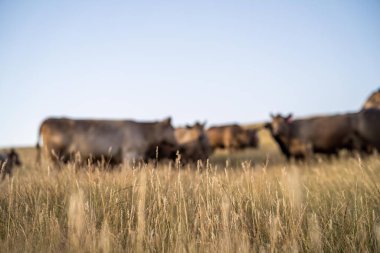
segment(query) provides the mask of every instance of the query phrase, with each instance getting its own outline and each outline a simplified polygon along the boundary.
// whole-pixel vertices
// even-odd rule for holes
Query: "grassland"
[[[47,164],[35,165],[35,152],[31,149],[19,149],[25,165],[16,171],[13,178],[0,183],[0,252],[7,252],[380,252],[380,157],[376,155],[364,158],[344,156],[340,159],[319,158],[308,163],[286,163],[264,131],[261,135],[262,144],[260,150],[250,150],[232,154],[220,152],[207,163],[179,168],[180,164],[161,164],[155,169],[150,165],[137,164],[133,167],[121,167],[109,172],[97,164],[78,169],[71,163],[58,172]]]

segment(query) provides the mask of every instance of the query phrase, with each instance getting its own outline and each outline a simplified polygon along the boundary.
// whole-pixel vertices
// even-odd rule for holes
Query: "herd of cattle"
[[[223,148],[234,150],[250,147],[258,147],[257,131],[244,128],[238,125],[233,125],[214,127],[205,130],[205,124],[196,123],[191,126],[173,128],[170,118],[155,122],[139,122],[128,120],[76,120],[65,118],[50,118],[42,122],[39,133],[39,139],[43,139],[43,153],[53,162],[67,162],[73,159],[92,160],[98,160],[103,159],[110,163],[115,164],[136,160],[165,159],[176,159],[180,154],[182,162],[195,162],[199,160],[206,160],[216,148]],[[38,143],[36,148],[40,149]]]
[[[173,128],[170,118],[155,122],[139,122],[128,120],[76,120],[65,118],[50,118],[43,121],[40,127],[37,147],[39,160],[42,152],[46,158],[55,163],[66,163],[73,159],[85,161],[102,159],[112,164],[117,164],[134,160],[140,160],[147,161],[151,159],[176,159],[180,156],[182,162],[194,162],[208,159],[215,149],[220,148],[230,150],[237,150],[249,147],[257,148],[259,143],[257,132],[264,128],[268,129],[281,151],[287,158],[304,159],[316,153],[331,155],[337,155],[342,148],[352,152],[369,153],[380,149],[380,89],[369,97],[360,111],[351,113],[293,120],[291,116],[271,115],[271,121],[255,129],[248,129],[236,124],[232,125],[216,126],[206,129],[204,124],[196,123],[191,126]],[[2,178],[7,174],[11,175],[13,166],[21,164],[18,154],[13,150],[9,152],[0,154],[0,165]],[[40,139],[42,139],[43,147],[39,145]]]

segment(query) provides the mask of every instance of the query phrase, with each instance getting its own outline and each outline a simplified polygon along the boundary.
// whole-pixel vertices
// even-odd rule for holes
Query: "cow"
[[[362,108],[362,110],[371,109],[380,109],[380,89],[372,93],[369,97],[365,102]]]
[[[188,125],[184,127],[179,127],[175,129],[175,134],[176,140],[178,144],[178,149],[174,149],[171,146],[163,145],[159,148],[152,146],[149,150],[146,155],[146,160],[153,159],[176,159],[180,154],[181,162],[185,163],[194,162],[201,160],[206,160],[211,154],[211,150],[206,133],[204,129],[204,124],[203,124],[197,122],[193,125]]]
[[[303,159],[310,156],[311,154],[318,153],[330,155],[337,155],[340,149],[356,150],[354,149],[358,146],[353,144],[357,139],[355,133],[355,126],[357,118],[357,113],[339,114],[338,115],[314,117],[305,119],[293,120],[291,113],[286,117],[279,114],[275,116],[271,114],[272,122],[265,125],[287,159],[293,157],[297,159]]]
[[[259,129],[246,129],[249,139],[249,142],[248,147],[254,148],[258,148],[259,144],[259,140],[258,133],[257,133]]]
[[[356,137],[358,137],[360,148],[366,148],[367,151],[370,152],[374,150],[380,151],[380,110],[372,108],[370,109],[366,109],[359,112],[355,126],[355,131]]]
[[[212,150],[219,148],[225,149],[230,151],[232,150],[236,150],[244,148],[249,147],[251,142],[250,135],[247,130],[236,124],[231,125],[217,126],[212,127],[207,130],[207,136]]]
[[[166,159],[174,161],[176,160],[179,153],[182,152],[181,148],[178,146],[174,146],[164,142],[156,144],[151,144],[147,149],[144,155],[144,161],[147,162],[153,160],[156,162],[158,162]]]
[[[180,147],[180,151],[182,151],[181,156],[184,162],[190,161],[191,162],[195,162],[199,160],[207,160],[211,154],[212,151],[209,142],[207,135],[204,128],[206,124],[202,124],[197,122],[193,126],[188,125],[184,127],[180,127],[175,129],[175,133],[176,139]]]
[[[16,166],[20,166],[23,164],[22,163],[17,152],[13,149],[12,149],[8,152],[6,152],[0,153],[0,170],[2,178],[3,181],[8,174],[10,178],[11,177],[13,173],[13,168]]]
[[[157,122],[138,122],[130,120],[94,120],[80,119],[58,118],[47,118],[40,126],[37,148],[39,149],[39,142],[42,136],[44,154],[52,161],[59,162],[57,161],[67,162],[78,155],[84,162],[88,159],[105,159],[111,163],[117,164],[136,160],[143,159],[149,147],[162,144],[177,147],[177,142],[174,133],[174,129],[171,124],[171,117]]]

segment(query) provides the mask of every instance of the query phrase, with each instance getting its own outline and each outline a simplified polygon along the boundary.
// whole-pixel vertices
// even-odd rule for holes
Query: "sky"
[[[0,147],[28,146],[36,144],[39,125],[47,117],[130,119],[141,121],[159,120],[171,115],[175,126],[206,120],[209,125],[237,122],[242,124],[268,121],[270,113],[293,113],[295,117],[305,117],[309,115],[342,113],[359,110],[367,97],[380,86],[380,0],[357,1],[345,0],[294,1],[290,0],[269,1],[210,1],[206,0],[178,1],[51,1],[30,1],[0,0],[0,104],[2,114],[0,128]]]

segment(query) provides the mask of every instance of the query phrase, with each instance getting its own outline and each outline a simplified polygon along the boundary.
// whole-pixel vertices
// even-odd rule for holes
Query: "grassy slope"
[[[257,252],[261,251],[328,252],[375,252],[380,250],[380,159],[375,156],[363,160],[348,157],[326,161],[320,160],[303,164],[286,164],[266,132],[261,132],[261,150],[250,150],[232,154],[218,152],[211,160],[210,165],[202,165],[198,170],[193,167],[178,171],[175,164],[162,164],[156,171],[150,166],[139,166],[135,169],[125,168],[111,172],[98,171],[94,165],[76,172],[71,164],[59,172],[44,164],[38,166],[34,163],[35,154],[33,149],[20,149],[24,165],[11,180],[0,183],[0,252],[34,251],[39,252],[118,252],[128,250],[134,252],[150,251],[155,252]]]

